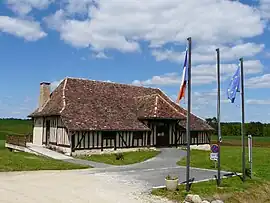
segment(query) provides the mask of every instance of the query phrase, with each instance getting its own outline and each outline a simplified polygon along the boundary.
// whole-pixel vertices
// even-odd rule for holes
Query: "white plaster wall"
[[[35,118],[34,121],[33,136],[33,144],[41,146],[42,145],[42,141],[43,125],[43,118]]]

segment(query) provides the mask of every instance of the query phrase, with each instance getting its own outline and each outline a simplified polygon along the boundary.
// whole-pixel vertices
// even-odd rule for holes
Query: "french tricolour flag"
[[[182,80],[179,93],[178,92],[178,96],[176,101],[178,104],[183,97],[184,99],[187,84],[188,78],[188,72],[187,63],[188,53],[188,49],[186,48],[185,58],[183,67],[183,71]]]

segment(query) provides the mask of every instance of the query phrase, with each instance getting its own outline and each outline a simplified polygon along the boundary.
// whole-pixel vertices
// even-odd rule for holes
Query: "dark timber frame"
[[[119,148],[125,148],[148,147],[174,147],[186,145],[185,133],[185,129],[178,125],[178,120],[168,120],[154,119],[152,120],[148,120],[147,124],[151,131],[83,131],[81,132],[77,131],[71,133],[71,143],[72,153],[76,150],[86,150],[99,149],[102,151],[105,149],[112,149],[116,150]],[[210,144],[210,132],[196,131],[191,131],[191,144],[195,145],[204,144]],[[158,134],[157,130],[159,125],[167,126],[168,132],[163,139],[168,143],[164,145],[159,146],[158,139]]]

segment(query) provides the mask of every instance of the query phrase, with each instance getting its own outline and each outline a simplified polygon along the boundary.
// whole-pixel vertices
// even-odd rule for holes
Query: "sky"
[[[245,106],[245,117],[246,121],[270,122],[270,0],[244,0],[240,1],[218,0],[110,0],[1,0],[0,7],[0,65],[1,69],[0,80],[0,117],[26,118],[38,105],[39,89],[39,83],[43,81],[51,82],[52,90],[66,77],[87,78],[93,80],[109,81],[128,84],[159,88],[175,101],[178,93],[182,75],[184,55],[188,37],[192,37],[192,112],[203,118],[216,116],[217,90],[216,77],[216,48],[220,48],[221,68],[221,120],[241,122],[241,99],[239,93],[234,104],[229,103],[226,94],[226,90],[232,77],[239,63],[239,58],[243,57],[244,62]],[[179,105],[185,108],[188,100],[182,100]]]

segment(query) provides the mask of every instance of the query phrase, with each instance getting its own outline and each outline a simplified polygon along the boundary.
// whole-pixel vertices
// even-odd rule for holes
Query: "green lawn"
[[[270,137],[253,137],[253,140],[256,142],[269,142],[270,144]],[[224,136],[223,135],[222,140],[226,141],[233,140],[237,140],[241,141],[241,136]],[[217,135],[213,135],[212,137],[211,135],[211,139],[214,141],[218,140],[217,139]]]
[[[12,119],[0,119],[0,140],[5,140],[6,135],[20,135],[32,133],[32,121],[30,120]]]
[[[202,182],[194,184],[192,184],[191,190],[189,193],[193,194],[197,194],[204,199],[211,201],[214,197],[228,200],[225,202],[235,202],[231,200],[236,193],[243,193],[248,190],[252,189],[252,185],[259,185],[263,184],[263,182],[259,180],[249,180],[243,184],[243,182],[238,178],[240,177],[232,177],[234,178],[223,179],[221,187],[216,187],[216,182],[214,181]],[[154,189],[151,194],[155,195],[165,197],[172,200],[176,200],[180,202],[183,202],[187,194],[185,190],[185,186],[184,185],[180,185],[177,190],[178,191],[169,191],[165,188],[159,189]],[[248,194],[249,198],[251,198],[253,194]]]
[[[261,178],[265,178],[269,180],[270,180],[270,173],[268,172],[270,167],[270,149],[266,148],[254,147],[253,150],[253,167],[254,175]],[[241,147],[227,146],[223,146],[221,149],[221,166],[222,170],[230,171],[241,172]],[[210,152],[197,150],[192,150],[191,153],[191,166],[201,168],[214,169],[214,162],[209,159],[209,156]],[[186,159],[184,158],[178,162],[178,165],[186,166]],[[246,157],[248,160],[248,155]]]
[[[75,164],[67,163],[59,160],[55,160],[50,158],[43,157],[28,153],[22,152],[11,152],[5,148],[4,144],[5,142],[4,140],[0,140],[0,172],[13,171],[23,171],[44,170],[60,170],[81,169],[88,168],[90,167]]]
[[[86,166],[85,166],[68,163],[59,160],[55,160],[50,158],[43,157],[28,153],[22,152],[10,152],[9,150],[5,149],[0,149],[0,172],[9,171],[23,171],[44,170],[62,170],[79,169],[90,168]]]
[[[92,161],[104,163],[112,165],[125,165],[137,163],[142,162],[146,160],[154,157],[161,152],[153,150],[138,150],[140,151],[126,152],[122,153],[123,155],[123,160],[116,160],[116,154],[103,154],[99,155],[83,156],[78,156],[78,158],[84,159]]]
[[[0,150],[4,148],[5,148],[5,140],[0,140]]]
[[[21,152],[11,152],[5,148],[5,139],[6,135],[22,135],[32,133],[32,120],[8,119],[0,119],[0,172],[9,171],[21,171],[44,170],[59,170],[80,169],[89,168],[88,166],[84,166],[75,164],[67,163],[62,161],[35,155],[33,154]]]
[[[216,196],[228,202],[236,203],[244,202],[248,203],[257,202],[265,202],[269,201],[270,185],[270,174],[269,170],[270,166],[270,149],[261,147],[253,147],[253,178],[251,181],[248,177],[247,182],[244,183],[237,177],[225,179],[222,179],[222,184],[221,188],[216,188],[216,183],[217,182],[213,181],[198,183],[192,185],[191,194],[198,194],[205,198]],[[221,149],[221,169],[228,171],[241,172],[241,147],[235,146],[223,146]],[[214,169],[214,163],[209,158],[210,151],[191,150],[191,166],[194,167],[201,168]],[[172,192],[168,191],[165,189],[157,189],[152,191],[152,194],[166,197],[170,199],[182,201],[186,194],[184,186],[180,186],[178,191]],[[186,157],[177,163],[179,165],[186,166]],[[248,159],[247,162],[247,167],[248,165]]]
[[[26,119],[27,120],[19,119],[0,119],[0,149],[3,148],[4,148],[4,140],[6,140],[6,136],[9,135],[21,135],[32,134],[33,130],[32,124],[32,120]]]
[[[241,136],[223,136],[222,139],[223,140],[222,143],[223,146],[240,146],[242,145],[241,140]],[[260,147],[270,147],[270,137],[253,137],[253,146]],[[213,143],[217,143],[217,137],[218,136],[214,135],[212,136],[211,137],[211,142]],[[247,145],[247,136],[246,138],[246,147]]]

